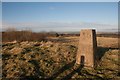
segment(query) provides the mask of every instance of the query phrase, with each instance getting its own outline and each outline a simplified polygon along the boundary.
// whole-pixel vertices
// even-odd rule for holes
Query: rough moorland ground
[[[83,68],[82,66],[75,64],[75,60],[77,51],[79,37],[60,37],[58,38],[50,38],[49,41],[45,42],[41,41],[42,42],[27,42],[29,41],[21,42],[13,42],[3,43],[2,46],[2,72],[3,80],[7,79],[16,80],[26,80],[33,79],[31,80],[37,79],[41,79],[56,80],[60,79],[61,80],[65,80],[82,78],[96,79],[100,79],[100,80],[108,78],[109,80],[110,78],[114,80],[116,77],[116,79],[120,78],[120,73],[119,75],[118,67],[120,66],[118,58],[119,51],[118,48],[118,39],[116,38],[112,38],[98,37],[97,39],[98,49],[96,55],[96,64],[95,69],[91,69],[91,70]]]

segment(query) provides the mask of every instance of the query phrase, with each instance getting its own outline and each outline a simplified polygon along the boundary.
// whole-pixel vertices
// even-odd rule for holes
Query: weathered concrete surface
[[[85,66],[92,67],[94,67],[94,58],[97,48],[96,33],[96,31],[92,29],[84,29],[80,31],[80,36],[78,50],[76,58],[76,62],[77,64],[81,64]]]

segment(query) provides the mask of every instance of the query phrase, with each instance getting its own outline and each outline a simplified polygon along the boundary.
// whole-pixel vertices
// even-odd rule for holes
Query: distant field
[[[114,48],[118,48],[118,38],[116,37],[117,38],[111,37],[97,37],[97,46],[101,47]],[[49,37],[50,40],[54,42],[61,42],[66,43],[64,42],[68,43],[66,42],[74,43],[76,45],[80,44],[79,43],[79,36],[75,36],[71,37]]]

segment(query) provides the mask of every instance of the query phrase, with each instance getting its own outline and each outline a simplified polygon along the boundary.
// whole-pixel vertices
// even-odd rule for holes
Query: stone
[[[94,61],[95,55],[97,48],[96,33],[97,32],[93,29],[85,29],[81,30],[80,34],[79,45],[78,46],[78,50],[76,58],[76,64],[85,65],[83,66],[90,67],[94,67]]]

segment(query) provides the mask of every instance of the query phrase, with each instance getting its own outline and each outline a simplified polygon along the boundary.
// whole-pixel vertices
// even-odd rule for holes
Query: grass
[[[77,51],[77,46],[78,42],[77,41],[73,42],[74,41],[73,39],[75,38],[72,38],[71,42],[54,42],[49,41],[45,42],[42,41],[38,42],[18,42],[13,44],[7,43],[3,44],[2,47],[2,58],[3,62],[2,66],[3,76],[4,80],[8,78],[22,79],[36,79],[40,78],[57,80],[59,79],[64,80],[68,80],[72,78],[76,79],[81,78],[90,79],[94,79],[101,80],[107,78],[112,78],[117,77],[115,78],[120,78],[120,76],[117,74],[118,72],[117,66],[120,66],[118,63],[118,59],[116,59],[118,55],[118,49],[105,48],[102,46],[101,48],[100,46],[101,45],[103,45],[102,41],[101,44],[99,45],[98,44],[99,48],[97,55],[99,58],[99,62],[96,66],[95,69],[91,70],[82,67],[82,66],[75,64],[75,60]],[[15,48],[20,48],[22,49],[21,52],[17,53],[11,53],[11,50]],[[98,43],[100,43],[99,41]],[[109,39],[108,40],[109,42]],[[116,66],[113,66],[114,65]],[[16,77],[18,78],[15,78]]]

